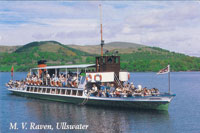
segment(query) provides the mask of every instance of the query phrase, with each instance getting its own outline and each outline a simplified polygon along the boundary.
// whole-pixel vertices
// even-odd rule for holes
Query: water
[[[107,133],[116,132],[144,132],[153,133],[157,132],[161,133],[166,132],[175,132],[179,133],[188,132],[200,133],[200,95],[199,97],[200,89],[200,72],[172,72],[171,75],[171,91],[177,95],[173,100],[170,105],[168,111],[157,111],[143,110],[106,108],[87,106],[80,106],[71,104],[49,101],[43,100],[33,99],[11,95],[6,89],[4,85],[10,78],[10,73],[0,73],[0,132],[5,133],[13,131],[9,129],[11,121],[12,123],[17,122],[19,125],[23,122],[34,122],[40,124],[50,124],[54,125],[58,122],[66,122],[69,124],[85,124],[90,126],[87,130],[80,130],[83,132],[109,132]],[[152,88],[153,87],[159,88],[162,91],[168,91],[168,75],[157,75],[154,73],[131,73],[131,79],[135,85],[141,84],[144,87]],[[15,73],[15,79],[21,79],[26,76],[27,73]],[[68,131],[75,132],[79,130],[58,130],[54,129],[53,132],[62,131]],[[25,132],[28,130],[23,130],[19,129],[14,132]],[[39,130],[34,130],[35,132],[39,132]],[[46,130],[44,131],[48,132],[51,130]]]

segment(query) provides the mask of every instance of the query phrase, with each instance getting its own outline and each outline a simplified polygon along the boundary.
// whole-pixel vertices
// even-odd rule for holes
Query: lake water
[[[5,83],[9,81],[10,77],[10,72],[6,73],[0,73],[0,132],[5,133],[13,131],[9,130],[10,122],[14,123],[16,121],[19,125],[23,122],[34,122],[38,124],[50,124],[54,125],[58,122],[67,122],[67,124],[82,124],[89,125],[88,130],[80,130],[83,132],[132,132],[165,133],[173,132],[182,133],[186,132],[199,133],[200,131],[200,72],[175,72],[171,73],[171,91],[177,95],[172,101],[169,107],[168,111],[137,110],[109,108],[105,108],[88,106],[81,106],[70,104],[50,101],[34,99],[12,95],[6,90]],[[134,83],[136,85],[140,84],[144,87],[152,88],[153,87],[159,88],[160,91],[168,91],[168,75],[156,75],[156,73],[131,73],[131,79]],[[20,80],[25,77],[27,73],[16,73],[14,78]],[[64,131],[62,132],[70,131],[68,130],[58,130],[54,129],[53,132]],[[28,130],[23,130],[19,129],[14,132],[25,132]],[[75,132],[79,130],[70,130],[71,132]],[[39,132],[38,130],[34,130],[35,132]],[[48,132],[51,130],[46,130],[44,131]]]

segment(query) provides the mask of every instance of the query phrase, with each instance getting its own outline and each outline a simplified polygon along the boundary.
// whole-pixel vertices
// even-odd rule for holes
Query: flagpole
[[[169,72],[168,73],[168,92],[170,95],[170,65],[168,65]]]

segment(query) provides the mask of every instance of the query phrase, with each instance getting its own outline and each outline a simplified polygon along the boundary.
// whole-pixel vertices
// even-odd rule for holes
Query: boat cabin
[[[120,56],[98,56],[100,57],[96,57],[96,72],[114,72],[117,76],[118,77],[119,77],[120,67]]]

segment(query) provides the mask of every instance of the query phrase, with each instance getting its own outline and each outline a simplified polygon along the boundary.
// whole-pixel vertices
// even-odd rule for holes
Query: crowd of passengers
[[[140,96],[144,96],[159,95],[160,94],[158,89],[154,88],[150,89],[147,89],[147,87],[142,88],[141,84],[137,86],[139,87],[135,87],[133,83],[127,83],[125,82],[124,84],[118,87],[115,87],[114,83],[100,83],[102,84],[94,83],[90,83],[90,87],[86,86],[87,89],[85,90],[90,96],[105,97],[125,97]],[[10,80],[7,85],[8,87],[13,88],[25,88],[27,84],[28,85],[41,86],[41,85],[45,86],[60,87],[65,87],[76,88],[78,87],[78,83],[76,82],[80,81],[80,77],[84,75],[80,74],[79,75],[77,80],[77,74],[72,73],[68,73],[67,75],[61,73],[58,77],[53,74],[51,78],[49,74],[43,75],[45,76],[42,75],[43,78],[39,78],[39,76],[35,74],[31,75],[30,73],[26,76],[28,77],[24,80],[18,80],[14,81]]]
[[[57,76],[56,77],[54,73],[51,77],[49,74],[43,75],[41,75],[40,79],[39,76],[36,74],[34,73],[32,76],[29,72],[25,80],[18,80],[14,81],[10,80],[7,84],[8,87],[13,88],[13,87],[20,88],[24,88],[26,84],[27,85],[40,86],[45,86],[60,87],[64,87],[77,88],[78,86],[78,81],[80,81],[81,74],[78,75],[78,79],[77,77],[77,74],[72,73],[68,73],[67,75],[62,73]]]
[[[115,87],[115,85],[114,84],[106,83],[108,84],[102,83],[101,84],[101,85],[96,84],[92,84],[92,88],[90,89],[85,90],[90,96],[105,97],[124,97],[141,96],[149,96],[158,95],[160,94],[158,89],[157,88],[147,89],[147,87],[142,88],[141,84],[140,86],[139,84],[137,88],[136,88],[133,83],[125,83],[120,87]]]

